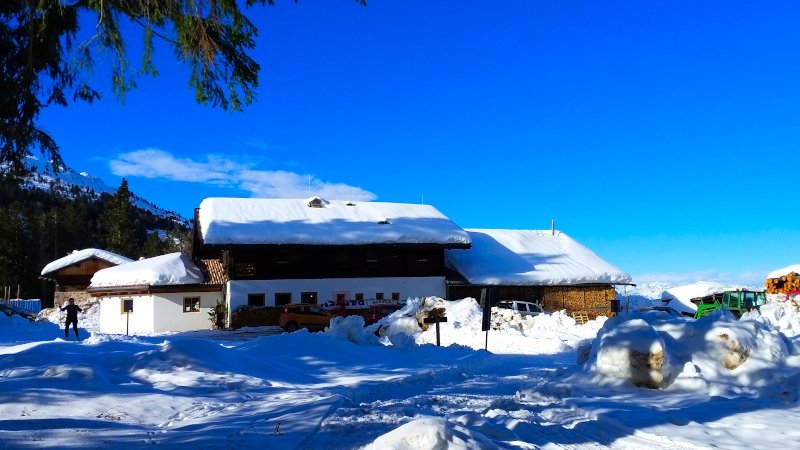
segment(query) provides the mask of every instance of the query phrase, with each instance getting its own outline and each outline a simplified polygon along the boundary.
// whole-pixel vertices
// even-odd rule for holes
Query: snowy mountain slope
[[[25,158],[25,166],[33,172],[22,184],[23,187],[45,191],[54,190],[69,197],[77,191],[98,198],[103,192],[113,196],[117,188],[108,185],[104,181],[85,172],[78,172],[66,166],[61,167],[57,173],[53,169],[50,163],[39,159],[33,156]],[[186,223],[187,219],[172,211],[165,210],[137,195],[132,193],[131,200],[134,206],[160,217]],[[8,168],[0,164],[0,173],[4,173]]]

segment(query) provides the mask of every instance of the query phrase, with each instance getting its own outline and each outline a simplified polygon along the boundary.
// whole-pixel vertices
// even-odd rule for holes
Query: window
[[[256,265],[253,263],[236,263],[234,266],[234,273],[237,278],[245,278],[254,277],[256,273]]]
[[[133,311],[133,299],[131,298],[123,298],[121,302],[122,313],[132,313]]]
[[[380,292],[375,294],[375,299],[378,300],[383,300],[384,298],[384,293]]]
[[[399,301],[400,299],[400,293],[398,292],[393,292],[391,295],[392,300]]]
[[[194,312],[200,312],[200,297],[183,297],[183,313]]]
[[[287,264],[290,262],[289,257],[289,253],[285,251],[280,251],[275,254],[275,262],[278,264]]]
[[[317,304],[317,292],[302,292],[301,295],[301,303],[306,303]]]
[[[265,306],[265,294],[263,293],[258,293],[256,294],[248,294],[248,306],[262,307]]]
[[[283,306],[291,303],[292,301],[292,294],[290,293],[275,293],[275,306]]]
[[[360,293],[355,293],[355,300],[358,301],[364,300],[364,293],[362,293],[358,292]]]
[[[420,263],[427,263],[431,261],[431,252],[423,251],[422,251],[417,254],[417,261]]]

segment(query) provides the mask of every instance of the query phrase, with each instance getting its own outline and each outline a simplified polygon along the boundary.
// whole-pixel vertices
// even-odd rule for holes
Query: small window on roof
[[[325,208],[329,202],[319,197],[312,197],[308,199],[308,206],[312,208]]]

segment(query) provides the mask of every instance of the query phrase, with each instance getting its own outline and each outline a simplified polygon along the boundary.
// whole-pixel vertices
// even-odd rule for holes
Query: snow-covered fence
[[[41,310],[41,301],[38,299],[25,299],[27,300],[19,299],[14,299],[4,300],[0,299],[0,303],[3,303],[37,313]]]

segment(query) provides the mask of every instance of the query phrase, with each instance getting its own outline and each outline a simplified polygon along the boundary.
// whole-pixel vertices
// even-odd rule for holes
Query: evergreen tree
[[[56,141],[36,124],[41,110],[51,104],[66,106],[69,100],[92,102],[100,97],[100,92],[91,87],[88,78],[93,74],[95,58],[110,59],[111,90],[121,99],[134,87],[136,75],[154,76],[158,73],[153,63],[154,39],[160,40],[172,50],[178,60],[192,68],[189,83],[198,102],[237,111],[253,101],[260,67],[247,53],[255,47],[256,28],[243,13],[243,6],[272,4],[275,0],[158,0],[136,1],[112,0],[1,0],[0,5],[0,146],[0,163],[9,163],[14,171],[26,171],[22,160],[36,147],[58,168],[62,163]],[[119,19],[126,19],[140,28],[144,43],[140,68],[136,70],[128,60],[126,39]],[[76,40],[81,24],[92,24],[91,38],[82,42]]]
[[[135,237],[135,222],[136,216],[135,209],[131,201],[131,194],[128,188],[127,180],[123,178],[120,186],[112,197],[106,202],[104,211],[101,215],[99,220],[102,233],[102,240],[107,250],[133,258],[139,255],[138,247]]]
[[[142,252],[142,256],[149,258],[172,252],[168,247],[168,242],[162,240],[157,232],[150,232],[147,236],[143,245]]]

